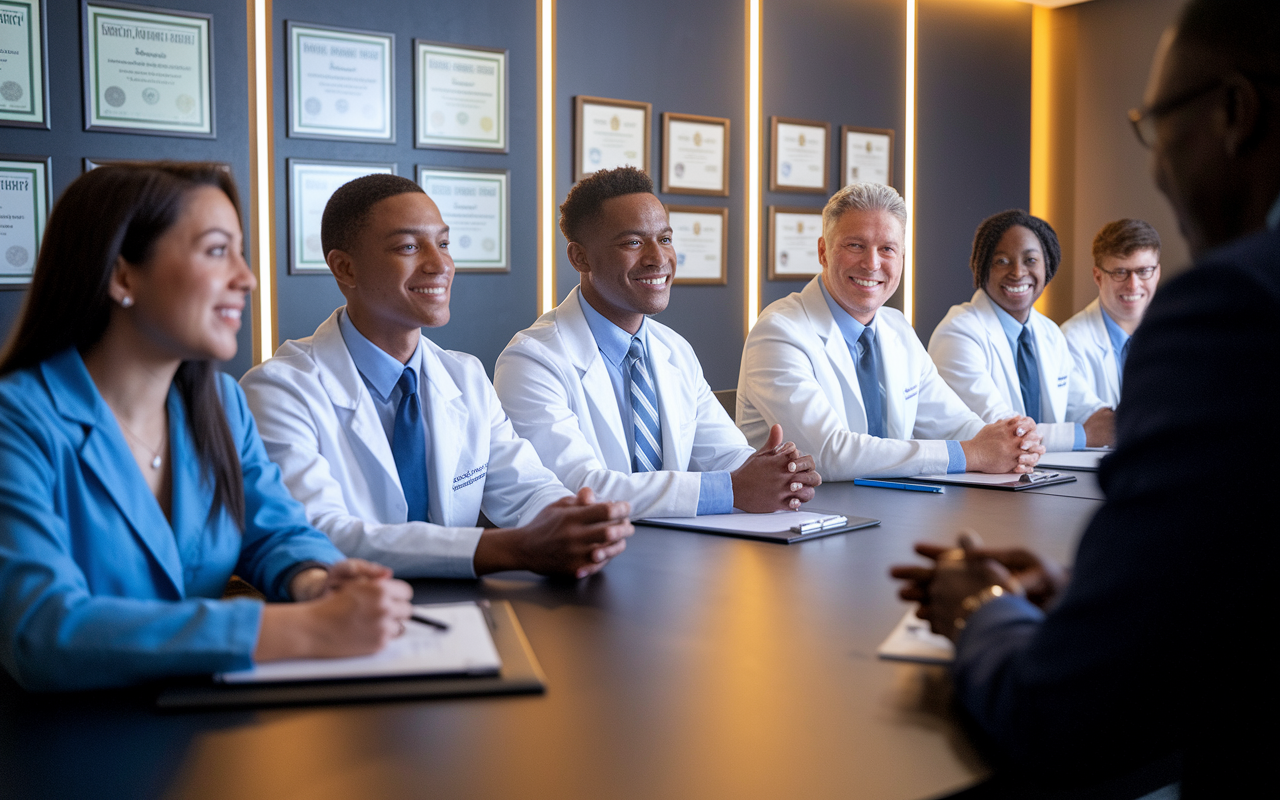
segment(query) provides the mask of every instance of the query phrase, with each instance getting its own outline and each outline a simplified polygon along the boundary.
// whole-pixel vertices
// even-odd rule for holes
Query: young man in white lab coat
[[[878,184],[853,184],[837,192],[825,206],[818,252],[823,271],[801,291],[768,305],[746,339],[737,396],[737,421],[751,442],[762,440],[771,425],[781,423],[803,450],[813,453],[819,470],[829,480],[849,480],[863,476],[895,477],[952,472],[1022,473],[1032,471],[1042,451],[1034,422],[1018,414],[988,426],[942,381],[910,324],[899,310],[883,307],[901,281],[906,205],[893,188]]]
[[[403,576],[469,577],[512,568],[585,578],[623,550],[631,531],[626,503],[596,503],[589,490],[574,496],[539,461],[532,447],[513,432],[479,360],[467,354],[443,350],[422,335],[421,329],[447,323],[454,266],[448,251],[448,230],[436,206],[414,181],[391,175],[369,175],[340,187],[325,207],[321,234],[327,261],[347,301],[308,338],[284,343],[271,359],[249,371],[241,381],[270,457],[280,466],[288,489],[305,506],[310,523],[326,533],[345,554],[384,563]],[[482,529],[476,525],[481,510],[502,529]]]
[[[649,318],[667,307],[677,259],[666,209],[652,192],[652,181],[643,172],[626,167],[598,172],[575,186],[561,207],[561,229],[568,241],[569,261],[580,274],[580,284],[565,301],[514,337],[497,361],[494,385],[517,431],[531,441],[544,461],[569,488],[592,487],[600,497],[629,501],[635,518],[729,513],[734,508],[758,513],[800,507],[821,481],[811,462],[775,430],[755,453],[710,391],[692,347],[679,334]]]
[[[1113,407],[1120,401],[1124,364],[1127,358],[1130,337],[1139,325],[1155,293],[1160,277],[1161,242],[1157,231],[1146,222],[1134,219],[1121,219],[1107,224],[1096,234],[1092,247],[1094,262],[1093,277],[1100,296],[1062,325],[1061,329],[1077,368],[1086,382],[1103,402]]]
[[[1016,208],[986,218],[976,231],[970,265],[977,290],[970,301],[953,306],[932,333],[928,350],[943,378],[974,412],[988,422],[1014,414],[1024,414],[1036,420],[1048,452],[1079,450],[1089,446],[1110,446],[1114,439],[1114,411],[1097,397],[1077,369],[1060,328],[1033,307],[1061,262],[1061,250],[1055,233],[1048,223]]]

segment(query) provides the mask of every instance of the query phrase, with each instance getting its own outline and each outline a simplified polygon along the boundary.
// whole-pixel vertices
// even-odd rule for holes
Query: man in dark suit
[[[1135,129],[1151,151],[1155,180],[1172,204],[1198,263],[1160,291],[1132,342],[1117,419],[1117,445],[1098,475],[1108,499],[1081,538],[1070,580],[1028,551],[991,551],[965,535],[957,549],[920,544],[916,549],[936,562],[930,567],[896,567],[891,574],[906,581],[900,595],[921,604],[920,614],[958,646],[953,672],[958,699],[1011,771],[1034,775],[1037,781],[1120,773],[1172,753],[1182,755],[1182,796],[1244,797],[1275,781],[1277,672],[1271,615],[1277,560],[1274,466],[1280,451],[1280,245],[1280,4],[1272,0],[1191,0],[1157,52],[1144,108],[1131,113]]]

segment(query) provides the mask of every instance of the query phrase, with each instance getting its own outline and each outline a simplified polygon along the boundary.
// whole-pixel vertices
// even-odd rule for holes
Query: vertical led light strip
[[[1032,10],[1032,49],[1030,151],[1030,186],[1029,209],[1031,214],[1050,221],[1050,179],[1052,72],[1052,8],[1036,6]],[[1036,300],[1035,309],[1048,315],[1052,291],[1052,285]],[[1065,285],[1060,280],[1057,286]]]
[[[908,212],[908,223],[905,231],[906,249],[903,266],[903,312],[909,324],[914,324],[914,250],[915,208],[916,100],[916,0],[906,0],[906,87],[904,133],[904,198]]]
[[[537,9],[538,21],[538,133],[537,138],[538,154],[538,313],[542,314],[556,306],[555,287],[556,247],[554,146],[555,96],[555,0],[539,0]]]
[[[761,182],[761,52],[760,30],[761,0],[746,0],[747,26],[747,125],[746,242],[745,330],[749,332],[757,320],[760,304]]]
[[[247,0],[249,67],[249,105],[251,136],[250,148],[251,178],[251,261],[257,281],[257,289],[252,296],[253,350],[253,363],[258,364],[273,354],[276,342],[276,318],[273,221],[274,201],[272,170],[273,157],[271,115],[271,80],[272,52],[270,35],[272,14],[271,0]]]

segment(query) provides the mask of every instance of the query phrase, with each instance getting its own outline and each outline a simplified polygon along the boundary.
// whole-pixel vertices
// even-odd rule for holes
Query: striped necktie
[[[631,402],[634,432],[633,473],[661,470],[662,462],[661,432],[657,407],[656,391],[646,368],[644,358],[644,348],[639,338],[633,338],[628,353]]]

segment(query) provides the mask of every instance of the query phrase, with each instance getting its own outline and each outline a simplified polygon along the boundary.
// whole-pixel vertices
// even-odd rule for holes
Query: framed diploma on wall
[[[822,209],[770,206],[768,210],[768,266],[767,279],[772,280],[807,280],[823,271],[818,257],[818,242],[822,233]]]
[[[449,248],[456,270],[460,272],[509,272],[510,220],[509,186],[510,172],[505,170],[493,170],[429,167],[420,165],[417,169],[417,182],[436,204],[444,221],[449,227]]]
[[[6,224],[0,226],[0,289],[13,288],[25,288],[31,281],[49,210],[49,194],[51,158],[40,156],[0,155],[0,216]]]
[[[395,34],[311,25],[290,21],[286,23],[287,57],[288,137],[395,143],[394,83]]]
[[[841,168],[841,187],[860,182],[867,183],[877,183],[892,186],[893,168],[894,130],[888,129],[866,128],[846,125],[841,127]]]
[[[652,108],[651,103],[584,96],[576,96],[574,120],[574,182],[579,181],[597,171],[630,165],[650,174],[650,117]]]
[[[480,47],[467,47],[415,39],[415,147],[495,152],[508,152],[508,94],[507,51]]]
[[[332,195],[340,186],[356,178],[371,174],[396,174],[396,163],[368,163],[310,160],[289,158],[287,162],[290,257],[289,274],[331,274],[324,256],[321,238],[321,219],[325,206]]]
[[[729,196],[728,172],[729,168],[729,119],[685,114],[662,113],[663,137],[661,191],[669,193],[722,196]]]
[[[674,205],[667,206],[677,258],[674,284],[727,284],[728,208]]]
[[[135,6],[82,0],[83,74],[85,129],[173,136],[215,138],[212,39],[212,15],[203,13],[152,9]]]
[[[769,191],[788,191],[828,194],[830,124],[823,122],[776,117],[771,117],[771,148],[769,186]]]
[[[48,128],[47,39],[45,20],[45,0],[0,0],[0,125],[22,127]]]

